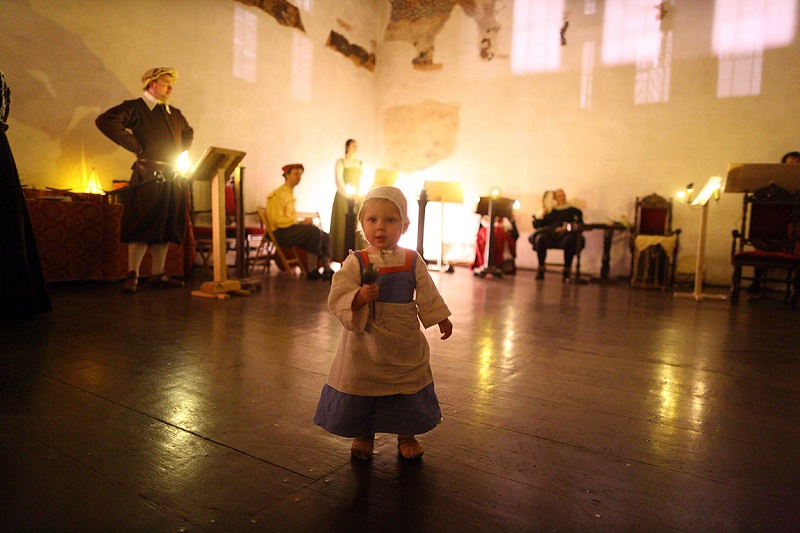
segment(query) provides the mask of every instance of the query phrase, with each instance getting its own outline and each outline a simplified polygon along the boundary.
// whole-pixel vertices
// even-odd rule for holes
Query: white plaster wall
[[[399,42],[384,43],[380,46],[378,76],[379,119],[388,107],[431,99],[460,105],[460,127],[455,155],[430,169],[442,179],[463,179],[468,197],[462,213],[450,224],[462,228],[477,196],[488,193],[491,186],[499,186],[504,196],[520,199],[522,205],[517,217],[521,232],[519,265],[533,267],[536,262],[527,242],[531,214],[539,208],[542,191],[560,186],[583,211],[588,222],[603,222],[625,216],[632,221],[635,198],[655,192],[670,198],[692,181],[698,189],[711,175],[725,175],[730,162],[778,162],[782,154],[800,148],[798,81],[800,47],[796,38],[787,48],[764,50],[761,92],[757,97],[716,98],[718,61],[711,51],[713,1],[679,2],[668,15],[663,27],[673,30],[674,41],[669,102],[634,105],[635,65],[603,66],[600,55],[602,45],[603,2],[597,2],[597,15],[583,15],[583,1],[567,1],[565,10],[572,14],[567,46],[561,48],[562,62],[558,72],[513,76],[508,59],[480,60],[477,53],[478,32],[475,22],[457,6],[436,41],[435,61],[444,67],[428,73],[411,69],[412,45]],[[723,194],[719,202],[710,206],[707,253],[706,281],[723,285],[730,283],[731,230],[740,224],[741,194]],[[673,226],[682,228],[681,256],[695,255],[701,212],[676,205]],[[580,108],[582,47],[587,40],[596,42],[592,103],[589,109]],[[612,275],[628,275],[630,260],[626,236],[617,235],[612,250]],[[600,271],[601,235],[596,232],[589,234],[582,268],[591,274]],[[510,53],[513,1],[498,15],[501,26],[499,52]],[[458,230],[470,240],[475,231]],[[388,1],[383,14],[384,25],[388,19]]]
[[[105,189],[110,189],[112,180],[129,178],[132,156],[106,139],[94,126],[96,115],[115,104],[141,95],[140,74],[153,66],[174,66],[180,74],[170,102],[184,113],[196,133],[190,156],[196,161],[209,145],[245,151],[245,208],[249,211],[264,203],[267,193],[284,182],[279,167],[290,162],[302,162],[307,170],[297,192],[299,209],[319,211],[327,228],[334,190],[333,171],[335,159],[342,156],[346,138],[358,138],[361,154],[368,158],[374,150],[375,106],[374,73],[355,66],[352,61],[323,45],[332,29],[371,51],[378,29],[374,22],[379,5],[344,0],[312,2],[312,12],[301,12],[306,33],[280,25],[263,11],[231,0],[190,0],[114,2],[99,0],[11,0],[3,2],[0,24],[0,65],[13,92],[9,137],[23,183],[39,187],[81,187],[83,158],[90,169],[95,166]],[[256,15],[257,38],[255,83],[233,77],[234,12],[238,8]],[[310,99],[297,99],[291,91],[294,40],[307,38],[311,52],[307,75],[311,82]],[[349,31],[337,25],[338,16],[353,26]]]
[[[307,34],[281,26],[265,13],[231,0],[106,2],[101,0],[5,0],[0,21],[0,64],[14,92],[9,135],[23,182],[35,186],[80,187],[83,161],[96,168],[106,189],[113,179],[127,178],[132,158],[101,135],[92,122],[99,112],[125,99],[140,95],[140,74],[154,65],[175,66],[181,74],[171,101],[184,112],[197,133],[191,155],[197,159],[210,144],[246,151],[246,210],[262,204],[267,193],[282,182],[280,165],[300,160],[308,170],[297,192],[299,208],[320,211],[326,227],[334,189],[331,171],[347,137],[357,138],[368,173],[381,165],[384,152],[383,121],[386,108],[432,100],[460,105],[456,153],[418,175],[402,176],[414,188],[425,179],[457,179],[464,182],[465,205],[447,207],[444,245],[455,255],[468,256],[478,221],[472,211],[474,199],[498,185],[504,196],[520,199],[520,266],[535,265],[526,240],[531,213],[538,209],[543,190],[562,185],[592,223],[633,215],[634,197],[656,192],[669,197],[688,183],[702,184],[709,176],[725,174],[729,162],[775,162],[787,151],[800,149],[798,82],[800,51],[796,37],[788,47],[764,50],[761,90],[757,97],[716,98],[718,63],[711,50],[714,1],[676,2],[665,24],[674,34],[669,102],[634,106],[635,65],[602,65],[603,1],[597,1],[597,15],[583,15],[583,0],[566,1],[571,23],[558,72],[512,76],[508,59],[478,60],[478,35],[475,23],[457,6],[435,42],[435,60],[444,68],[423,73],[410,68],[414,50],[409,43],[381,41],[390,13],[389,0],[315,0],[302,16]],[[738,194],[728,194],[710,208],[707,281],[729,283],[730,230],[738,226],[742,199]],[[239,7],[257,15],[257,81],[244,81],[232,76],[234,12]],[[369,50],[376,40],[378,70],[371,73],[323,45],[332,28]],[[312,56],[310,99],[304,100],[292,96],[293,42],[307,37]],[[581,51],[588,40],[597,43],[591,108],[580,108]],[[678,205],[674,225],[683,229],[681,255],[694,255],[700,213]],[[513,0],[501,3],[498,52],[510,54]],[[617,236],[612,253],[612,275],[628,273],[627,239]],[[592,233],[584,258],[584,271],[597,273],[600,263],[600,235]],[[438,232],[426,233],[426,249],[438,250]],[[347,32],[336,23],[337,16],[354,26]],[[431,226],[438,227],[437,208],[430,209]]]

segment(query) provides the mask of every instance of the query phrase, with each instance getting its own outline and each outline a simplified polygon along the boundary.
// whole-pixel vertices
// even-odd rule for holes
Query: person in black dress
[[[0,323],[30,317],[35,314],[51,311],[52,307],[45,282],[37,245],[35,240],[15,162],[6,134],[8,128],[7,121],[10,109],[11,94],[1,70],[0,73]]]

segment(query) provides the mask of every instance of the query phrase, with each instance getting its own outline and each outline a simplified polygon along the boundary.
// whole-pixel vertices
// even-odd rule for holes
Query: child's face
[[[387,250],[395,247],[406,228],[402,220],[398,207],[389,200],[378,198],[367,200],[363,207],[361,223],[364,237],[371,246],[380,250]]]

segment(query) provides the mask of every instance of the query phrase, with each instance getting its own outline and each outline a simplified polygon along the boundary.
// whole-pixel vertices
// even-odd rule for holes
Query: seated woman
[[[579,243],[580,233],[573,230],[572,224],[583,224],[582,211],[568,203],[563,188],[555,191],[547,191],[543,198],[543,209],[532,217],[533,226],[536,231],[532,234],[529,240],[537,253],[538,261],[537,280],[544,280],[546,255],[549,248],[564,249],[564,260],[563,281],[567,284],[570,280],[570,272],[573,259],[577,252]]]
[[[494,226],[494,246],[492,262],[494,266],[501,269],[504,274],[512,275],[516,273],[515,261],[516,255],[516,241],[519,235],[515,221],[504,217],[497,217]],[[474,270],[483,267],[486,255],[488,216],[484,215],[481,220],[476,239],[476,254],[470,268]]]

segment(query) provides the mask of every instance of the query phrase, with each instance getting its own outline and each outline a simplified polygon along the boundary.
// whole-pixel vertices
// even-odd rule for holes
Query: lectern
[[[733,163],[729,165],[724,189],[726,193],[737,193],[752,192],[767,186],[772,183],[790,192],[798,192],[800,188],[800,165],[794,164],[749,164]]]
[[[214,281],[203,283],[200,290],[193,291],[192,295],[196,296],[223,299],[228,297],[230,293],[242,293],[241,283],[236,280],[228,280],[225,248],[225,193],[224,188],[227,177],[231,175],[245,156],[245,152],[216,147],[209,147],[188,174],[187,178],[198,181],[211,181],[212,233],[212,246],[214,263],[213,267]]]

